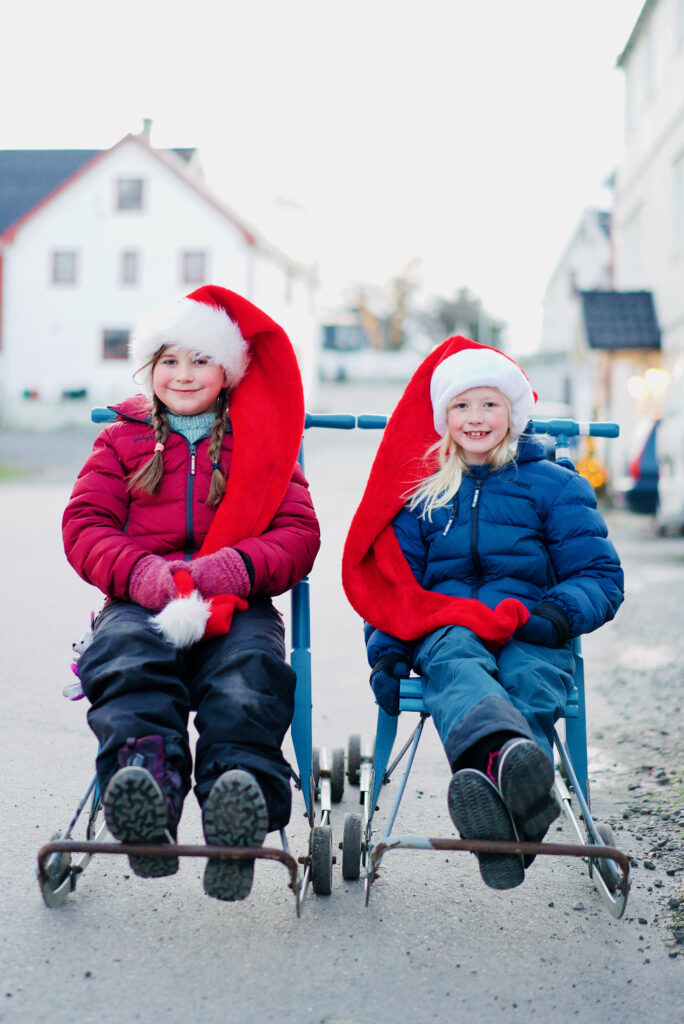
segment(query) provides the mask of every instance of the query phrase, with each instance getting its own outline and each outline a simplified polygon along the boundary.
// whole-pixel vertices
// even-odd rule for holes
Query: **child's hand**
[[[399,715],[400,680],[408,676],[410,672],[410,667],[403,655],[396,653],[388,653],[379,658],[371,673],[370,682],[378,705],[388,714],[394,717]]]
[[[136,562],[129,579],[129,596],[132,601],[151,611],[160,612],[170,601],[178,596],[178,590],[173,578],[173,572],[185,567],[185,563],[181,561],[170,562],[157,555],[148,555]]]
[[[530,618],[514,635],[516,639],[531,644],[551,648],[561,648],[567,641],[570,634],[570,623],[563,609],[551,602],[544,602],[530,610]]]
[[[199,557],[184,565],[189,572],[197,589],[205,597],[229,594],[244,598],[248,597],[251,586],[250,579],[243,559],[235,548],[226,547],[213,554]]]

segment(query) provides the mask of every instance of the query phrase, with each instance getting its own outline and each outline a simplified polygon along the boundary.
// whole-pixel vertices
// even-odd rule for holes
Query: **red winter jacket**
[[[92,452],[79,475],[63,517],[63,538],[67,559],[81,577],[111,597],[128,599],[128,579],[137,560],[152,552],[170,560],[185,558],[199,551],[216,511],[206,503],[211,475],[207,438],[192,445],[180,434],[171,432],[164,449],[164,476],[155,496],[128,491],[128,479],[150,460],[156,440],[151,426],[146,420],[150,403],[140,395],[112,408],[121,416],[97,436]],[[296,464],[286,495],[270,526],[260,537],[247,537],[235,546],[250,559],[254,572],[251,595],[277,595],[295,586],[311,569],[320,545],[320,533],[307,482]],[[228,430],[224,436],[221,461],[225,471],[229,474],[234,436]]]

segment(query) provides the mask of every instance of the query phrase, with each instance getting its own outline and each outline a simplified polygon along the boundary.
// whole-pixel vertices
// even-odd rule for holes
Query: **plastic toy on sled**
[[[613,832],[608,825],[595,823],[590,810],[583,659],[579,638],[572,643],[575,662],[574,686],[565,711],[563,737],[557,727],[554,738],[557,755],[555,786],[561,805],[578,841],[572,844],[463,840],[394,835],[394,825],[428,714],[423,701],[423,680],[418,676],[402,679],[400,686],[400,717],[392,717],[379,708],[374,751],[362,750],[360,735],[351,735],[348,745],[348,779],[359,786],[363,814],[351,813],[344,818],[342,873],[346,880],[358,879],[363,873],[366,904],[384,857],[391,851],[402,849],[452,851],[470,851],[474,853],[516,853],[579,858],[584,862],[610,912],[618,919],[624,914],[630,886],[628,857],[614,846]],[[534,422],[535,432],[555,439],[556,458],[570,459],[569,438],[575,436],[618,437],[619,426],[612,423],[580,423],[567,419]],[[381,838],[374,837],[375,814],[382,789],[405,758],[403,774]],[[399,720],[405,712],[418,715],[418,721],[408,738],[391,762]],[[364,429],[383,429],[387,418],[378,416],[358,416],[357,427]]]
[[[93,779],[66,828],[58,832],[38,852],[38,879],[44,902],[50,907],[60,906],[73,891],[93,856],[134,854],[145,856],[270,860],[280,862],[288,870],[290,888],[294,894],[298,917],[310,884],[315,894],[328,895],[332,890],[333,854],[331,804],[341,799],[340,768],[344,769],[344,750],[334,751],[331,759],[325,749],[313,749],[312,722],[309,583],[306,578],[291,591],[291,664],[297,675],[294,712],[290,730],[297,766],[293,774],[296,788],[301,790],[310,829],[307,854],[297,858],[290,852],[285,831],[280,831],[281,846],[241,847],[146,843],[128,844],[114,841],[107,830],[97,778]],[[351,430],[356,426],[355,417],[342,415],[314,415],[306,413],[305,429],[316,427]],[[93,422],[109,422],[117,417],[110,409],[94,409],[92,415]],[[81,692],[77,680],[65,687],[65,696],[76,700]],[[76,660],[87,641],[87,635],[74,645]],[[319,819],[316,823],[315,801],[320,801]],[[303,445],[298,461],[303,467]],[[76,839],[77,826],[84,837]],[[77,677],[77,660],[73,667]]]

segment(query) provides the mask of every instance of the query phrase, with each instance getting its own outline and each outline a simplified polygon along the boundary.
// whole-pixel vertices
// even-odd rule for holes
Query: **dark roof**
[[[599,210],[597,212],[597,221],[600,228],[609,239],[611,236],[611,214],[609,211]]]
[[[27,214],[92,159],[105,151],[99,150],[0,150],[0,234]],[[196,148],[177,148],[169,150],[185,164],[189,164],[196,152]]]
[[[613,350],[636,349],[660,349],[660,333],[652,293],[648,291],[605,291],[580,291],[587,337],[590,348]]]
[[[0,233],[24,216],[101,151],[95,150],[0,150]]]
[[[170,151],[175,154],[182,160],[187,163],[191,162],[197,151],[196,148],[175,148]]]

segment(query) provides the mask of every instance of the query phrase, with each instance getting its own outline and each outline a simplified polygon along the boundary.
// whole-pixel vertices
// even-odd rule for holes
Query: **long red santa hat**
[[[405,641],[413,641],[444,625],[463,625],[492,647],[502,646],[529,617],[528,609],[517,599],[503,599],[494,610],[475,599],[457,598],[420,587],[399,545],[391,523],[406,502],[406,494],[439,467],[437,454],[426,462],[426,452],[446,431],[446,412],[451,398],[474,386],[496,386],[508,397],[511,405],[511,435],[516,438],[522,433],[537,397],[522,369],[504,353],[461,336],[452,336],[437,347],[417,368],[386,426],[362,499],[350,526],[343,553],[342,578],[346,595],[357,612],[374,627]]]
[[[264,312],[243,297],[218,285],[205,285],[143,321],[131,340],[131,353],[138,367],[142,367],[146,388],[151,395],[151,361],[163,345],[172,345],[209,356],[225,369],[230,389],[229,412],[233,438],[233,453],[224,496],[198,554],[207,555],[265,532],[285,496],[301,446],[305,413],[301,376],[294,349],[284,330]],[[189,573],[182,571],[173,575],[180,595],[153,618],[156,626],[176,645],[184,648],[205,637],[228,633],[235,609],[244,610],[248,602],[231,594],[204,599],[196,591]]]

